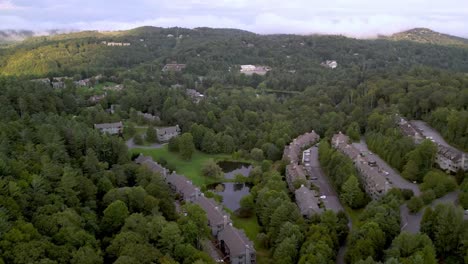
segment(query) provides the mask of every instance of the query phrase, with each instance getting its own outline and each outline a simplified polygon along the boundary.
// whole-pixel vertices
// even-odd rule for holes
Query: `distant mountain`
[[[441,45],[447,45],[468,46],[468,39],[466,39],[459,37],[441,33],[425,28],[415,28],[410,30],[394,34],[390,36],[381,36],[380,38],[392,40],[397,41],[410,41],[422,43],[427,43]]]
[[[67,33],[74,32],[70,30],[51,30],[39,32],[28,30],[0,30],[0,45],[3,44],[8,44],[17,43],[33,37],[40,36],[52,36]]]

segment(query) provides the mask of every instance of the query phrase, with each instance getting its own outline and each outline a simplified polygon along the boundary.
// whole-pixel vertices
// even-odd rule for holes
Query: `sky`
[[[441,32],[468,38],[468,0],[299,0],[111,0],[0,0],[0,30],[8,29],[42,31],[55,29],[70,30],[124,30],[146,25],[164,27],[172,27],[176,26],[191,28],[199,27],[238,28],[261,34],[289,33],[294,34],[339,34],[355,37],[373,37],[379,34],[390,34],[417,27],[425,27]]]

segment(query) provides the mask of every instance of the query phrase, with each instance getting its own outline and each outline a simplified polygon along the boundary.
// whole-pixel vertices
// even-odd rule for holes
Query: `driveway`
[[[405,204],[400,206],[401,231],[406,231],[410,233],[418,233],[420,230],[420,225],[423,214],[426,207],[422,209],[417,213],[413,214],[409,212],[409,210]],[[458,197],[459,191],[456,191],[449,193],[442,197],[435,200],[429,205],[433,208],[437,205],[447,203],[452,204],[456,204]],[[464,219],[468,221],[468,215],[464,214]]]
[[[405,179],[396,171],[382,159],[377,155],[373,153],[369,150],[367,145],[363,139],[358,143],[351,144],[356,147],[360,152],[376,161],[378,167],[389,173],[386,176],[387,180],[392,183],[396,187],[402,189],[409,189],[413,191],[414,195],[419,196],[421,192],[418,185],[411,182]]]
[[[324,202],[326,208],[331,210],[337,213],[337,212],[341,211],[345,211],[339,200],[336,192],[333,188],[328,178],[321,169],[318,158],[318,148],[314,146],[314,147],[310,148],[310,157],[308,154],[307,162],[307,166],[304,164],[306,170],[310,176],[310,182],[320,188],[320,195],[324,195],[327,197],[321,200]],[[311,179],[316,177],[318,179]]]

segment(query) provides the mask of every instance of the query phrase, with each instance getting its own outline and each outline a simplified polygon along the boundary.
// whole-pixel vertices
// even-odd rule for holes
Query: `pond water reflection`
[[[207,188],[222,196],[223,200],[222,204],[231,210],[234,211],[240,208],[240,200],[245,196],[250,193],[250,186],[245,183],[236,183],[228,182],[226,183],[221,183],[211,184],[207,186]]]

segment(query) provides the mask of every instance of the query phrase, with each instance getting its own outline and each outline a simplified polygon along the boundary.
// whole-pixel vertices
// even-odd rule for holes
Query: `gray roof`
[[[460,151],[451,147],[445,146],[441,144],[438,144],[438,149],[437,153],[452,161],[456,163],[460,161],[462,158],[463,154],[464,153]]]
[[[165,134],[171,134],[180,132],[180,129],[178,125],[175,126],[162,128],[157,128],[156,130],[158,135],[163,136]]]
[[[135,163],[143,165],[149,169],[153,172],[160,173],[164,178],[169,172],[169,171],[161,165],[156,162],[151,158],[153,157],[145,156],[142,154],[140,154],[135,161]]]
[[[172,185],[176,190],[178,192],[182,193],[184,197],[184,199],[186,199],[197,192],[198,188],[193,185],[188,179],[183,176],[174,173],[171,174],[166,177],[168,183]]]
[[[230,250],[231,259],[236,256],[245,255],[246,251],[255,252],[254,246],[252,242],[247,237],[244,232],[232,226],[232,224],[228,224],[219,235],[218,240],[223,240]]]
[[[114,123],[108,123],[94,124],[94,128],[98,129],[102,129],[119,128],[123,128],[123,123],[121,122],[118,122]]]
[[[302,215],[309,216],[313,214],[313,213],[317,213],[321,211],[318,204],[319,204],[319,200],[315,197],[314,193],[315,192],[304,186],[301,186],[300,188],[295,191],[295,196],[296,202],[300,210]]]
[[[290,162],[298,164],[299,160],[299,153],[300,155],[302,149],[307,146],[319,140],[320,136],[317,134],[312,130],[311,132],[303,134],[294,139],[289,145],[284,148],[283,157],[285,159],[289,159]]]
[[[202,196],[201,196],[193,203],[197,204],[206,212],[210,225],[217,225],[225,222],[225,216],[226,218],[226,223],[230,222],[230,220],[227,214],[222,210],[222,206],[212,199]]]

